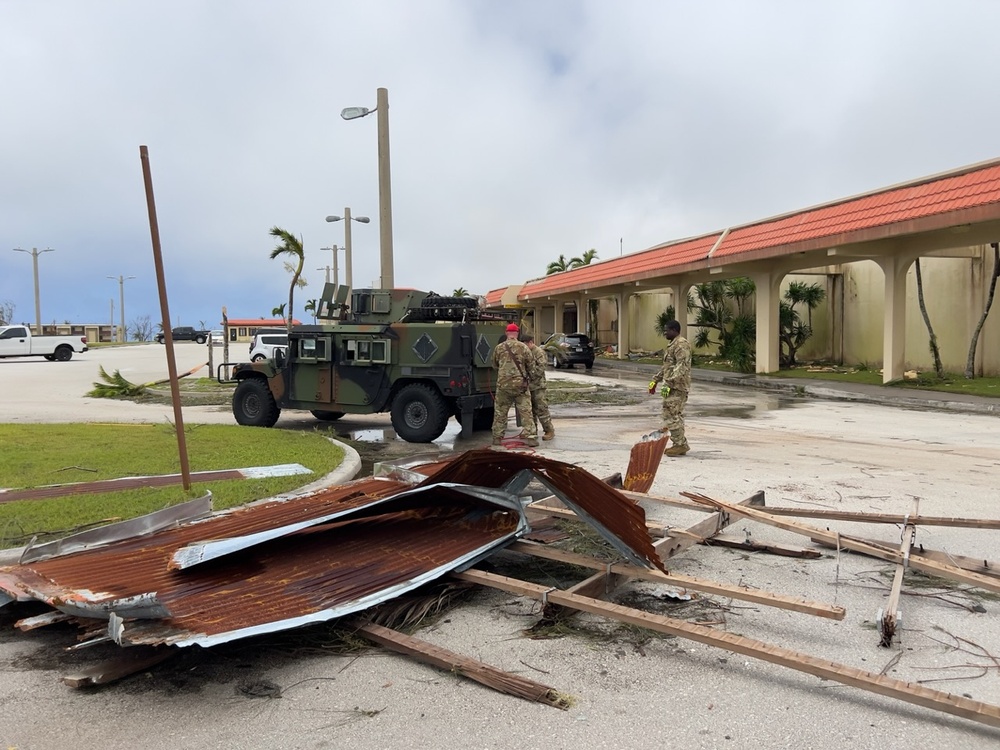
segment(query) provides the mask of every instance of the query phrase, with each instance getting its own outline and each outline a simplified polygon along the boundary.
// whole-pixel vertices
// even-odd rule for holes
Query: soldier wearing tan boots
[[[546,376],[546,359],[543,349],[537,346],[532,335],[528,334],[522,337],[522,341],[527,345],[535,360],[536,370],[533,376],[529,378],[529,388],[532,411],[536,422],[540,422],[543,432],[542,439],[546,441],[551,440],[555,437],[554,427],[552,423],[547,399]],[[526,433],[522,432],[522,438]],[[522,415],[522,424],[524,419]]]
[[[689,452],[689,446],[685,434],[683,411],[687,401],[691,383],[692,350],[688,341],[680,335],[680,322],[671,319],[664,327],[664,334],[668,341],[660,371],[655,375],[649,386],[649,393],[654,394],[658,384],[662,382],[662,430],[669,433],[672,445],[664,451],[664,455],[672,457],[683,456]]]

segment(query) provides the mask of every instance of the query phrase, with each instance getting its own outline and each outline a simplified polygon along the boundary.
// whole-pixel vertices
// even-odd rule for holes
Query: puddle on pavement
[[[727,405],[714,404],[703,407],[689,407],[689,416],[710,417],[718,417],[740,419],[750,419],[760,415],[765,412],[798,407],[803,404],[803,400],[775,397],[762,397],[756,399],[752,402]]]

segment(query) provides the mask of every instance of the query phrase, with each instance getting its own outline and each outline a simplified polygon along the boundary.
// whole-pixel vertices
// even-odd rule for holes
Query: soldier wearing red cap
[[[536,374],[537,364],[528,347],[518,339],[519,327],[512,322],[506,329],[506,339],[493,348],[492,361],[497,371],[497,380],[494,419],[492,427],[493,445],[500,445],[506,429],[510,407],[515,404],[523,425],[523,443],[533,447],[538,446],[537,431],[531,405],[529,382]]]

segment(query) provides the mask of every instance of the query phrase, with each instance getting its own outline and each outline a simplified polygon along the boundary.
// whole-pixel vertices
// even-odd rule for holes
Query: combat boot
[[[664,455],[670,457],[678,457],[687,454],[690,450],[688,445],[686,444],[680,446],[674,445],[671,446],[664,451]]]
[[[538,447],[539,443],[536,438],[530,437],[532,438],[524,438],[523,441],[524,445],[531,447]]]
[[[501,446],[502,444],[502,438],[496,437],[495,436],[492,440],[492,445],[495,446]]]
[[[542,440],[547,441],[552,440],[555,436],[554,427],[550,424],[544,431],[542,436]]]

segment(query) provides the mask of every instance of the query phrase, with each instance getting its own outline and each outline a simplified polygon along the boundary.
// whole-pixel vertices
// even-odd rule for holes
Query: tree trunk
[[[974,371],[976,351],[980,334],[991,308],[994,298],[998,277],[1000,273],[1000,243],[995,242],[990,245],[994,252],[993,270],[988,297],[982,314],[971,339],[964,375],[966,379],[974,379],[975,375]]]
[[[929,335],[930,349],[933,357],[935,372],[938,378],[943,379],[944,373],[937,341],[936,336],[933,330],[926,308],[924,299],[920,259],[918,258],[915,262],[916,277],[919,307]]]

